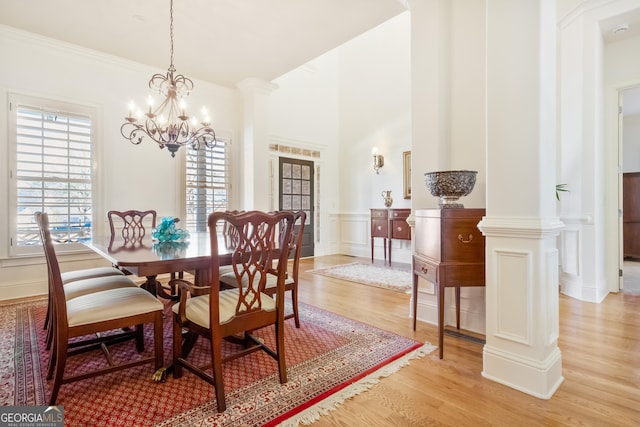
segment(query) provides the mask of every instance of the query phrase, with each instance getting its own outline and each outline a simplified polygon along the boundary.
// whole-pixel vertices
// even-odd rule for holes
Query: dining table
[[[158,242],[147,236],[141,238],[128,240],[120,237],[102,236],[95,236],[83,242],[86,246],[110,262],[116,267],[140,277],[146,277],[146,281],[140,286],[154,295],[169,300],[176,300],[180,297],[176,294],[169,294],[156,277],[161,274],[185,272],[184,271],[194,272],[194,284],[207,287],[210,283],[211,245],[208,232],[190,233],[190,238],[183,242]],[[232,260],[229,242],[219,233],[218,238],[218,254],[220,265],[230,265]],[[195,344],[197,338],[197,334],[187,334],[184,339],[182,351],[183,357],[187,356]],[[174,370],[171,364],[158,370],[153,374],[152,379],[157,382],[164,382],[169,374]]]
[[[187,241],[181,242],[160,242],[153,240],[150,235],[135,239],[125,239],[119,236],[114,238],[110,235],[99,235],[82,242],[89,248],[110,262],[115,267],[147,279],[142,287],[154,295],[167,299],[176,299],[177,295],[168,293],[157,279],[158,275],[167,273],[194,272],[194,284],[201,286],[210,284],[211,245],[208,232],[192,233]],[[220,265],[231,265],[231,253],[221,233],[218,237],[218,254]]]

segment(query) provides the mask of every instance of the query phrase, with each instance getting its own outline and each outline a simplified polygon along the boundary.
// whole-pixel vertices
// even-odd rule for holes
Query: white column
[[[487,214],[478,226],[486,236],[486,343],[483,354],[483,376],[540,398],[550,398],[563,380],[560,350],[557,344],[559,325],[558,255],[555,239],[563,225],[555,216],[556,62],[556,4],[554,0],[487,0]]]
[[[449,56],[451,51],[450,32],[450,19],[451,7],[450,0],[410,0],[411,20],[412,99],[412,161],[420,166],[414,168],[411,180],[413,210],[437,207],[438,200],[429,193],[424,184],[424,172],[451,169],[450,84],[451,65]]]
[[[243,105],[242,146],[239,151],[241,166],[241,186],[242,202],[241,207],[245,209],[270,210],[270,199],[269,178],[270,174],[269,167],[268,142],[268,118],[269,94],[279,87],[275,84],[255,78],[249,78],[242,81],[237,85],[243,96]]]

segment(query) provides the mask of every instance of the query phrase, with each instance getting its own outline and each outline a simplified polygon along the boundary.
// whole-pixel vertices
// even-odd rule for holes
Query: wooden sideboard
[[[460,330],[460,287],[473,286],[485,286],[485,238],[477,227],[485,213],[485,209],[452,209],[437,209],[415,210],[415,247],[413,257],[413,329],[416,330],[418,276],[433,283],[437,296],[439,347],[439,358],[443,359],[444,305],[445,287],[455,287],[456,325]]]
[[[374,238],[383,238],[384,261],[387,261],[387,250],[389,262],[391,265],[392,247],[392,239],[405,240],[411,240],[411,232],[410,227],[406,221],[411,213],[411,209],[375,209],[371,209],[371,259],[373,264],[374,258]],[[387,246],[387,239],[389,241]]]

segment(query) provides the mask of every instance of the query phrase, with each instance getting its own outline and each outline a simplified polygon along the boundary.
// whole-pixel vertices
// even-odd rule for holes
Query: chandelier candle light
[[[149,138],[157,143],[161,149],[166,147],[173,158],[180,147],[188,145],[197,150],[202,144],[209,148],[214,148],[217,142],[214,130],[210,127],[210,120],[204,107],[202,111],[203,116],[199,124],[197,119],[186,114],[186,105],[183,98],[189,95],[194,86],[192,80],[180,74],[175,75],[176,70],[173,63],[174,50],[173,45],[173,0],[170,0],[170,64],[166,76],[161,74],[154,74],[149,81],[149,87],[166,98],[155,110],[153,97],[149,96],[148,101],[148,109],[144,116],[141,110],[137,109],[132,100],[129,106],[129,114],[121,128],[122,135],[132,143],[136,145]]]

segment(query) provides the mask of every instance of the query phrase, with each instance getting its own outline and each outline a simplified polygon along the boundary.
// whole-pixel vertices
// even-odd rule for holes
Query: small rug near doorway
[[[399,292],[406,293],[410,293],[412,288],[412,277],[410,272],[411,271],[355,262],[324,268],[315,269],[307,271],[312,273],[377,287],[388,289]]]
[[[286,350],[289,382],[282,385],[278,381],[276,362],[265,354],[256,353],[225,364],[224,371],[227,396],[227,411],[217,414],[213,387],[188,372],[179,380],[169,377],[165,383],[156,383],[150,380],[152,369],[147,365],[61,386],[58,404],[64,405],[65,425],[82,426],[207,426],[294,425],[310,423],[339,405],[343,401],[372,387],[383,377],[392,374],[414,358],[422,357],[435,349],[431,344],[425,344],[301,303],[300,312],[302,328],[296,329],[291,320],[286,322]],[[44,349],[44,332],[42,327],[46,309],[45,301],[0,306],[0,406],[45,405],[51,384],[45,380],[48,354]],[[68,369],[93,368],[104,359],[100,355],[93,352],[71,357]],[[140,357],[130,342],[109,346],[118,360]],[[164,340],[165,362],[171,359],[171,317],[167,311]],[[192,354],[199,363],[208,361],[207,340],[199,340]],[[151,328],[146,328],[146,344],[144,356],[153,350]],[[272,328],[265,328],[260,334],[267,342],[274,342]]]

